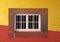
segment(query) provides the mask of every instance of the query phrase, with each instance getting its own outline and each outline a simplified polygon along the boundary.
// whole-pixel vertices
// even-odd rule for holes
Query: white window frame
[[[41,15],[39,14],[16,14],[14,17],[14,21],[15,19],[14,24],[14,31],[23,32],[40,32],[41,30]],[[38,23],[39,27],[38,25],[38,29],[28,29],[28,16],[30,16],[30,15],[34,16],[32,15],[38,15],[39,18]],[[26,29],[16,29],[16,15],[21,15],[19,16],[23,15],[21,16],[25,15],[26,17]]]

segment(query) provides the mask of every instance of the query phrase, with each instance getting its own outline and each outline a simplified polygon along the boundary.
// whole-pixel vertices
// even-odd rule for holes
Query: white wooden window
[[[15,31],[24,32],[36,32],[41,31],[41,15],[39,14],[16,14],[14,17],[14,29]]]

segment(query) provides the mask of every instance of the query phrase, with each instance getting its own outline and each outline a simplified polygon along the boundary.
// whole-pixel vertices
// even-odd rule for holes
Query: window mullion
[[[28,30],[28,15],[26,15],[26,30]]]

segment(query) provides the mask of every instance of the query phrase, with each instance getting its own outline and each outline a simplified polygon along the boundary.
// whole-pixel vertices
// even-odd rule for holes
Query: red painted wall
[[[48,31],[48,38],[9,38],[8,35],[8,26],[1,26],[0,24],[0,42],[60,42],[60,32],[54,31]]]

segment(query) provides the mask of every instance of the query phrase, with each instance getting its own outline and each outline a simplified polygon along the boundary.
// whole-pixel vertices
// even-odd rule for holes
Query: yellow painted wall
[[[0,25],[8,25],[8,9],[11,8],[48,8],[48,29],[54,31],[60,31],[60,0],[0,0]]]

